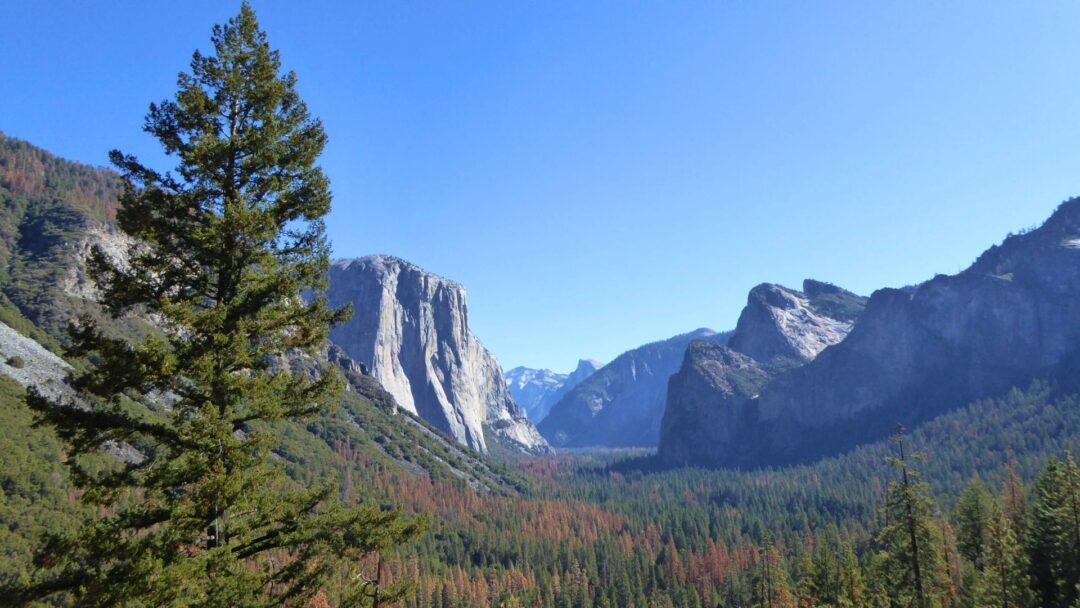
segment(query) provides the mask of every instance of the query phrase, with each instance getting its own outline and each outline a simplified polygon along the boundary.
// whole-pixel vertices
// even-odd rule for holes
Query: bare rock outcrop
[[[733,334],[725,346],[694,341],[688,347],[681,367],[668,383],[665,410],[661,425],[659,455],[665,464],[749,464],[757,457],[757,427],[745,421],[756,416],[759,393],[777,376],[806,364],[847,336],[867,299],[827,283],[805,280],[802,292],[774,284],[762,284],[752,289]]]
[[[369,256],[360,259],[336,261],[331,266],[328,296],[333,306],[353,305],[353,318],[331,330],[331,340],[367,369],[394,398],[402,408],[421,417],[469,447],[483,452],[489,449],[485,428],[496,439],[523,451],[547,451],[549,447],[508,393],[501,366],[469,330],[465,288],[457,283],[435,275],[405,261],[390,256]]]
[[[68,363],[36,341],[23,335],[4,323],[0,323],[0,372],[25,388],[34,388],[43,394],[55,397],[70,394],[71,390],[64,382],[71,367]]]
[[[846,336],[829,335],[831,324],[814,321],[798,305],[769,299],[771,311],[755,312],[754,296],[746,307],[747,325],[763,329],[752,337],[734,336],[731,348],[753,355],[759,364],[775,366],[756,392],[733,390],[704,358],[722,359],[716,354],[688,356],[683,370],[672,380],[660,457],[669,464],[688,462],[727,466],[759,466],[804,461],[887,436],[899,424],[911,426],[979,399],[994,397],[1038,378],[1051,378],[1058,382],[1073,382],[1080,361],[1080,198],[1064,202],[1039,229],[1011,237],[982,254],[971,267],[955,275],[941,275],[911,288],[876,290],[855,322],[838,314],[845,309],[843,297],[831,311],[815,304],[816,311],[851,327]],[[795,335],[783,320],[797,318]],[[824,345],[807,363],[803,356]],[[777,362],[794,360],[798,364],[775,367]],[[773,329],[761,320],[774,319]]]
[[[858,305],[843,308],[819,304],[823,297],[832,296],[836,299],[843,298],[865,301],[837,287],[817,281],[806,280],[803,292],[772,284],[763,284],[752,289],[729,344],[732,349],[759,361],[768,362],[778,357],[804,362],[811,360],[827,347],[839,342],[849,333],[860,308]]]

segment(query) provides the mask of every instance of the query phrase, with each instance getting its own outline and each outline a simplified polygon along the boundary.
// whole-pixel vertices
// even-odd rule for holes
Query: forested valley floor
[[[555,606],[575,607],[810,605],[891,606],[889,597],[912,587],[903,545],[887,534],[897,515],[896,492],[903,488],[899,470],[885,461],[898,452],[895,442],[882,442],[813,464],[772,470],[738,471],[696,469],[654,470],[650,456],[615,452],[518,460],[505,466],[502,486],[478,490],[455,475],[417,475],[326,420],[285,435],[304,443],[287,467],[297,481],[340,480],[346,501],[398,506],[427,518],[429,530],[417,541],[386,555],[382,571],[386,581],[408,581],[411,587],[402,605],[417,607]],[[1067,453],[1080,447],[1080,408],[1074,398],[1042,382],[999,399],[983,401],[930,421],[905,437],[908,465],[927,486],[907,498],[920,503],[929,605],[1005,606],[988,597],[987,584],[1011,564],[1018,605],[1070,607],[1076,598],[1077,530],[1072,509],[1080,508],[1080,476]],[[33,537],[43,530],[77,526],[88,513],[79,504],[61,465],[60,444],[43,430],[31,429],[18,387],[4,380],[0,446],[3,452],[0,543],[6,554],[4,576],[28,570]],[[992,561],[1001,539],[1011,539],[1005,567]]]

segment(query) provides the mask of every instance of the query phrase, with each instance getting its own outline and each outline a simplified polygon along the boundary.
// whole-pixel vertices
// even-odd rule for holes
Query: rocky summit
[[[759,394],[773,379],[785,372],[805,365],[829,347],[840,342],[847,336],[864,307],[866,299],[828,283],[806,279],[802,292],[775,284],[763,284],[751,289],[734,333],[725,345],[700,341],[690,343],[679,371],[670,378],[660,436],[659,456],[667,464],[707,464],[723,460],[740,465],[747,452],[742,448],[755,442],[749,434],[758,432],[757,428],[743,424],[744,418],[753,415]]]
[[[860,316],[844,315],[843,297],[808,295],[811,302],[825,296],[832,308],[812,307],[832,319],[815,321],[797,305],[783,304],[781,294],[752,294],[730,348],[753,359],[753,364],[716,349],[691,348],[682,369],[671,381],[660,454],[667,464],[694,462],[729,466],[752,466],[800,461],[839,451],[889,435],[898,425],[913,426],[947,411],[1047,377],[1058,384],[1070,381],[1080,355],[1080,198],[1064,203],[1040,228],[1009,238],[985,252],[967,269],[955,275],[941,275],[909,289],[881,289],[873,293]],[[754,336],[741,335],[745,327],[759,327]],[[785,322],[797,317],[803,320],[791,326]]]
[[[469,330],[465,288],[457,283],[435,275],[405,261],[389,256],[373,256],[333,262],[330,271],[328,297],[333,306],[352,305],[353,317],[332,329],[329,337],[353,359],[364,365],[403,409],[420,416],[461,443],[479,451],[488,451],[491,438],[512,448],[530,452],[547,452],[548,445],[511,397],[498,362]]]
[[[506,372],[505,378],[510,392],[515,401],[524,409],[531,421],[538,423],[546,417],[552,406],[571,390],[602,367],[602,363],[589,359],[582,359],[570,374],[560,374],[548,369],[537,369],[519,366]]]

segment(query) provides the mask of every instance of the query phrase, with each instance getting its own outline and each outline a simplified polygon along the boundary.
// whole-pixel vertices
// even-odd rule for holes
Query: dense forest
[[[907,558],[893,528],[913,489],[934,568],[941,568],[940,593],[923,605],[1024,606],[1072,606],[1076,577],[1066,573],[1072,556],[1068,507],[1076,499],[1075,466],[1067,451],[1080,446],[1080,418],[1074,397],[1057,395],[1042,383],[999,400],[981,402],[920,427],[905,438],[907,448],[918,453],[906,463],[913,482],[905,489],[900,470],[886,460],[898,454],[896,442],[884,442],[812,465],[746,472],[697,469],[651,470],[650,458],[625,458],[616,454],[531,460],[521,463],[532,485],[524,496],[500,497],[455,490],[455,486],[390,474],[378,486],[414,511],[433,514],[431,532],[399,556],[394,572],[417,580],[410,606],[782,606],[894,606],[890,599],[910,584],[901,577]],[[1026,574],[1010,583],[1040,592],[1040,601],[998,603],[976,594],[990,573],[973,548],[1002,537],[990,527],[1005,525],[991,518],[998,508],[1009,514],[1016,555]],[[1061,557],[1053,564],[1033,564],[1050,542]],[[775,587],[773,599],[765,598],[762,584]],[[972,494],[977,494],[977,513],[972,515]],[[842,579],[855,587],[843,590]]]
[[[650,458],[613,453],[518,460],[501,489],[477,490],[455,475],[430,476],[402,466],[370,448],[371,438],[344,432],[350,425],[328,419],[285,433],[290,476],[305,484],[337,479],[346,503],[402,507],[425,518],[428,530],[416,540],[386,553],[383,574],[387,583],[407,581],[410,587],[401,605],[418,607],[562,606],[894,606],[890,599],[911,586],[905,578],[908,545],[895,535],[895,522],[904,521],[906,500],[917,499],[918,524],[926,540],[928,606],[1072,606],[1075,599],[1076,530],[1073,509],[1080,504],[1080,483],[1070,451],[1080,448],[1080,411],[1074,397],[1060,395],[1046,383],[999,399],[977,403],[920,427],[905,437],[909,471],[921,476],[905,490],[900,471],[885,459],[898,454],[896,442],[884,442],[811,465],[746,472],[698,469],[652,470]],[[90,516],[61,466],[61,444],[45,430],[29,428],[30,412],[19,404],[21,388],[3,381],[3,472],[0,514],[5,576],[26,576],[35,537],[44,530],[73,529]],[[997,600],[986,586],[1007,574],[1008,603]],[[399,443],[399,450],[416,451],[415,444]]]

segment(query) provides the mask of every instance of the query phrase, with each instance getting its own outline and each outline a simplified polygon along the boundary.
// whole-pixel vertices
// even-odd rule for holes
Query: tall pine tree
[[[1022,549],[1012,528],[1011,522],[999,505],[993,504],[990,509],[983,546],[981,552],[983,566],[975,590],[975,606],[982,608],[1030,608],[1033,600],[1027,568]]]
[[[331,203],[328,181],[316,163],[327,138],[296,92],[296,75],[281,72],[279,54],[270,48],[251,8],[244,3],[238,16],[213,29],[213,54],[193,56],[190,73],[180,74],[175,99],[151,105],[144,127],[176,162],[175,171],[163,174],[116,150],[110,156],[127,181],[116,222],[133,241],[122,264],[97,251],[89,265],[107,311],[115,317],[136,314],[153,320],[162,331],[136,344],[113,338],[88,318],[72,329],[73,355],[86,358],[89,367],[71,380],[79,399],[57,401],[35,392],[27,400],[40,419],[69,443],[74,480],[101,515],[73,536],[51,538],[38,554],[39,578],[19,591],[19,600],[65,593],[80,606],[250,606],[295,605],[340,578],[358,583],[330,593],[336,604],[361,606],[380,593],[376,574],[342,571],[361,556],[409,538],[416,530],[395,514],[366,509],[346,510],[334,503],[332,487],[304,489],[289,481],[269,457],[282,424],[322,412],[341,400],[342,381],[335,372],[289,373],[288,356],[312,355],[324,347],[329,327],[345,315],[329,309],[324,294],[329,252],[322,221]],[[133,445],[141,455],[105,472],[80,468],[80,456],[121,444]]]
[[[957,524],[957,542],[959,551],[962,556],[978,569],[982,569],[982,550],[985,544],[985,536],[993,499],[981,480],[977,478],[968,483],[958,501],[955,511],[955,517]]]
[[[917,608],[937,608],[949,605],[952,599],[951,586],[942,549],[941,530],[932,519],[933,503],[927,484],[919,479],[919,472],[913,467],[905,451],[902,435],[897,435],[898,457],[889,459],[901,478],[890,484],[886,495],[885,514],[886,524],[878,536],[878,542],[885,551],[878,575],[886,577],[885,584],[890,598],[896,605]]]
[[[770,537],[765,539],[757,569],[757,580],[755,586],[755,600],[753,605],[759,608],[796,608],[797,600],[791,589],[787,564],[780,549]]]
[[[1080,471],[1071,454],[1067,454],[1065,460],[1049,459],[1035,487],[1030,538],[1030,552],[1033,577],[1039,605],[1054,608],[1069,608],[1079,599],[1077,587],[1080,583]]]

